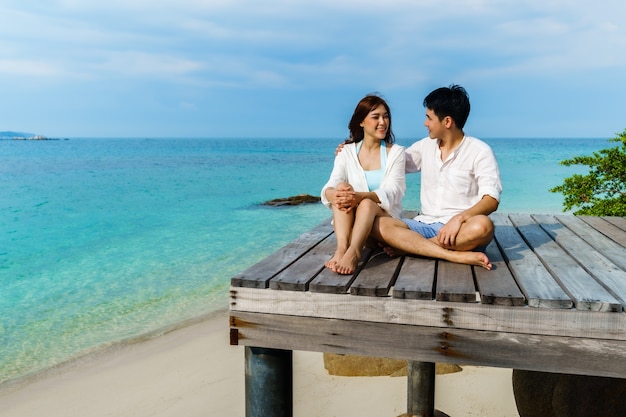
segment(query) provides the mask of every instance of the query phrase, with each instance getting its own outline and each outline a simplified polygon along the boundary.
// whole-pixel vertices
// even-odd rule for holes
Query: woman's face
[[[380,103],[380,105],[371,110],[361,124],[364,131],[364,139],[368,138],[373,138],[379,140],[385,139],[389,126],[390,117],[384,105]]]

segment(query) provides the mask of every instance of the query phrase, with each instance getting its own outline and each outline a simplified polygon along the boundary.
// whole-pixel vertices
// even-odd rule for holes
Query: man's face
[[[432,139],[442,138],[443,129],[444,129],[442,121],[438,117],[432,110],[428,109],[426,111],[426,117],[424,125],[427,129],[429,133],[429,137]]]

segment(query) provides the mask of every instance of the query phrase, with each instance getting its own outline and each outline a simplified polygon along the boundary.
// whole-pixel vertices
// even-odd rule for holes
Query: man
[[[421,171],[421,214],[412,219],[377,218],[372,231],[372,237],[396,250],[410,254],[442,259],[453,262],[481,266],[489,270],[493,267],[485,253],[472,251],[487,245],[493,237],[494,226],[488,216],[498,208],[502,188],[498,166],[491,148],[485,143],[473,137],[466,136],[463,129],[470,110],[469,98],[464,88],[457,85],[435,89],[423,100],[426,111],[425,125],[430,136],[415,143],[406,150],[407,172]],[[387,254],[394,254],[393,250],[386,249]]]

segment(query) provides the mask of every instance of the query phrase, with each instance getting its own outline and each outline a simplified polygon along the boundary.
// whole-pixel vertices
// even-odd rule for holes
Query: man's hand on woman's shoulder
[[[337,156],[342,150],[345,145],[345,143],[340,143],[337,147],[335,152],[335,156]]]

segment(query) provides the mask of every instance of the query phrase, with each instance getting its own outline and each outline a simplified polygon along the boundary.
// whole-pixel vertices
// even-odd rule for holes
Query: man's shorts
[[[445,224],[440,222],[432,223],[424,223],[420,221],[413,219],[407,219],[403,218],[402,221],[408,226],[410,230],[414,231],[426,238],[431,238],[436,236],[438,232]]]

